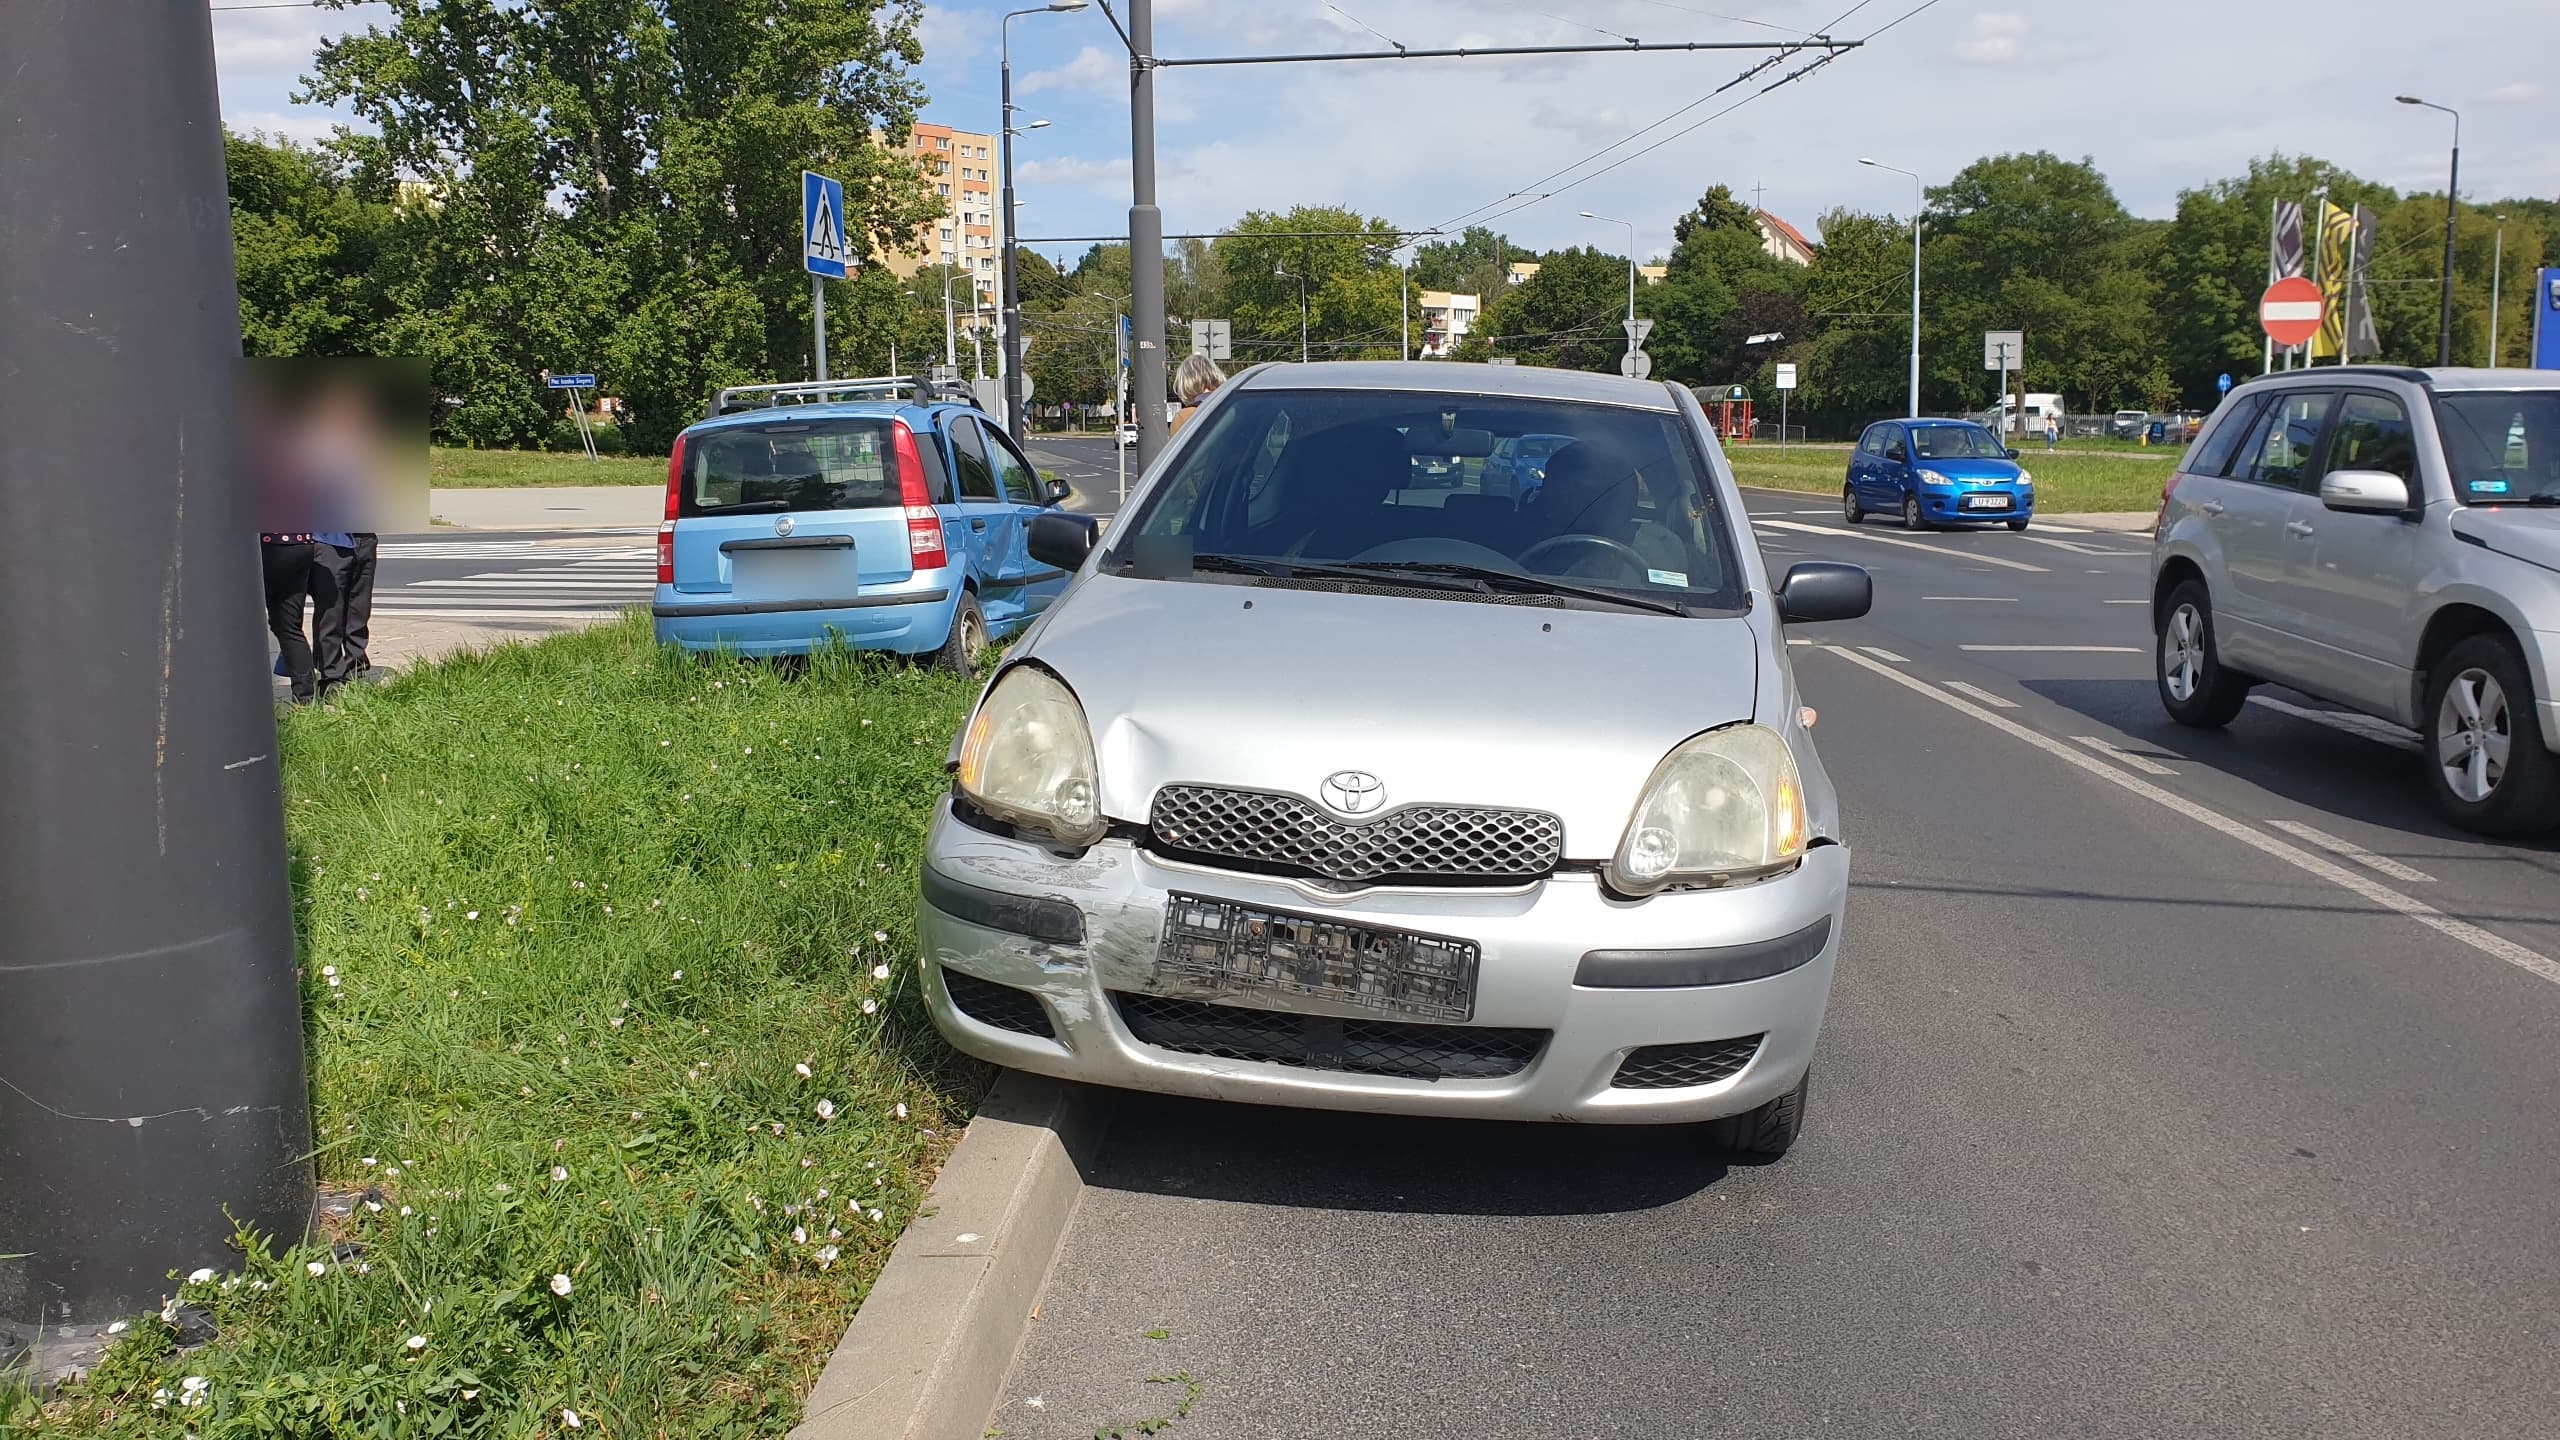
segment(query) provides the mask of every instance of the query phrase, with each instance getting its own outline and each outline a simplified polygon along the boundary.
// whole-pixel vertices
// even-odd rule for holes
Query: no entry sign
[[[2323,318],[2324,298],[2320,287],[2310,280],[2297,276],[2275,281],[2265,292],[2261,304],[2262,329],[2275,344],[2290,347],[2305,344],[2318,332]]]

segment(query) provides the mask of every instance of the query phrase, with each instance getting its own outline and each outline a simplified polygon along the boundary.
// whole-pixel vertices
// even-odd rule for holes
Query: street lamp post
[[[2452,362],[2452,327],[2457,214],[2458,210],[2459,140],[2460,115],[2456,109],[2408,95],[2395,97],[2399,103],[2438,110],[2453,117],[2453,133],[2449,171],[2443,270],[2440,286],[2439,366],[2450,366]]]
[[[1925,190],[1919,176],[1914,172],[1867,158],[1860,158],[1860,165],[1883,169],[1906,175],[1915,182],[1915,207],[1912,220],[1913,253],[1909,367],[1908,376],[1908,414],[1916,418],[1919,412],[1920,362],[1921,266],[1921,211],[1925,206]]]
[[[1008,432],[1019,438],[1024,432],[1023,346],[1014,237],[1016,233],[1011,141],[1015,133],[1009,57],[1010,21],[1030,14],[1082,11],[1089,0],[1050,0],[1049,4],[1006,13],[1000,26],[1001,119],[999,140],[1002,195],[997,229],[1000,247],[1001,303],[1001,340],[1000,367],[1004,372],[1005,418]],[[1048,122],[1040,121],[1027,128],[1043,128]]]
[[[2502,214],[2494,217],[2497,225],[2493,264],[2492,298],[2489,316],[2487,365],[2492,368],[2499,367],[2498,333],[2503,257],[2503,228],[2506,217]]]
[[[1293,275],[1284,268],[1275,267],[1275,277],[1295,279],[1301,291],[1301,352],[1300,359],[1302,364],[1309,363],[1308,321],[1308,292],[1306,276],[1302,273]]]
[[[1601,215],[1582,210],[1581,217],[1626,226],[1629,238],[1628,253],[1628,300],[1626,334],[1628,355],[1632,356],[1638,348],[1636,337],[1636,289],[1637,269],[1635,227],[1631,221]],[[1629,373],[1634,373],[1630,364]]]

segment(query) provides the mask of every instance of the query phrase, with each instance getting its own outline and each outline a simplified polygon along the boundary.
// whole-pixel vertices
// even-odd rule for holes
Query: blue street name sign
[[[547,382],[548,387],[554,389],[595,388],[597,378],[592,374],[571,374],[569,375],[552,375]]]

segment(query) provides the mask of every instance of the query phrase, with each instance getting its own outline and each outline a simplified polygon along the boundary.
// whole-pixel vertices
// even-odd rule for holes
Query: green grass
[[[430,449],[429,476],[430,486],[499,488],[549,486],[640,485],[664,486],[667,479],[667,461],[664,457],[606,456],[591,461],[583,455],[536,451],[439,447]]]
[[[323,1186],[367,1196],[327,1239],[362,1246],[335,1260],[326,1243],[271,1255],[254,1243],[211,1281],[170,1286],[220,1327],[215,1344],[182,1356],[157,1314],[138,1317],[93,1378],[44,1407],[0,1389],[0,1432],[51,1436],[520,1436],[567,1434],[560,1412],[576,1410],[585,1437],[779,1435],[928,1184],[984,1078],[934,1037],[918,994],[912,919],[920,832],[972,689],[956,678],[865,657],[821,656],[800,676],[657,650],[642,619],[442,663],[284,720],[282,740],[318,1153]],[[205,1379],[201,1405],[180,1406],[187,1376]]]
[[[2151,456],[2061,452],[2053,454],[2022,449],[2020,462],[2035,478],[2038,511],[2057,513],[2154,510],[2171,467],[2161,461],[2183,453],[2174,449],[2153,451]],[[1836,498],[1844,482],[1850,446],[1791,447],[1783,454],[1773,445],[1733,446],[1725,451],[1740,484],[1820,493]]]

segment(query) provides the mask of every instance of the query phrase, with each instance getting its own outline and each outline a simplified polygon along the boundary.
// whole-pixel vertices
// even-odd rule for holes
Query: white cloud
[[[959,9],[947,3],[926,6],[917,26],[918,38],[928,56],[945,63],[964,62],[978,57],[988,49],[989,38],[1000,20],[985,11]]]
[[[1130,181],[1131,165],[1127,157],[1096,159],[1080,157],[1061,157],[1017,162],[1016,175],[1020,184],[1061,185],[1082,188],[1116,190],[1125,196]]]
[[[234,111],[224,116],[225,124],[236,132],[278,136],[308,145],[330,137],[339,125],[352,123],[346,117],[314,107],[305,107],[287,111]],[[354,129],[369,130],[368,126],[355,124]]]
[[[1975,64],[2006,64],[2019,60],[2027,27],[2024,17],[2013,13],[1980,13],[1974,17],[1970,36],[1956,43],[1954,53],[1958,59]]]
[[[2515,103],[2531,99],[2540,93],[2539,87],[2529,82],[2517,81],[2499,87],[2489,92],[2489,98],[2500,102]]]
[[[1097,46],[1087,45],[1067,65],[1033,73],[1023,78],[1016,87],[1018,94],[1026,95],[1052,89],[1064,89],[1099,94],[1115,93],[1128,87],[1130,72],[1126,52],[1107,52]]]

